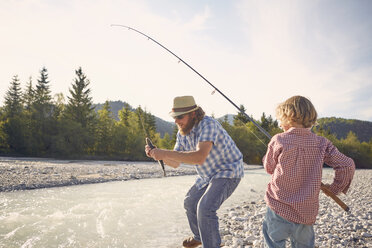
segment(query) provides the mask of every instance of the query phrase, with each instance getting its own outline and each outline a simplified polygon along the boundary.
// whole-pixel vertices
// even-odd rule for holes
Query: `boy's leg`
[[[197,213],[197,217],[201,240],[204,248],[213,248],[220,247],[221,240],[219,230],[218,218],[216,212],[220,207],[225,200],[232,194],[238,185],[241,179],[237,178],[229,179],[231,178],[217,178],[211,180],[206,191],[200,200],[198,207]]]
[[[274,248],[284,248],[286,243],[286,239],[289,237],[294,223],[288,221],[278,215],[268,207],[267,206],[267,210],[265,218],[263,222],[263,232],[265,244],[265,247]]]
[[[299,248],[313,248],[315,245],[315,236],[314,232],[313,225],[296,224],[296,225],[295,229],[290,238],[292,247]]]
[[[204,187],[203,189],[198,190],[196,186],[194,185],[193,185],[188,192],[185,197],[184,202],[184,206],[188,220],[190,228],[194,236],[195,241],[196,240],[201,240],[197,221],[197,206],[200,199],[203,195],[207,188],[208,187]]]

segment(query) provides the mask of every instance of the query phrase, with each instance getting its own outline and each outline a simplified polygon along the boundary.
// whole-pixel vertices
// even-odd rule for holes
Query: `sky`
[[[0,5],[0,105],[4,104],[4,97],[14,76],[18,75],[23,90],[30,78],[35,86],[40,76],[40,71],[44,66],[48,71],[52,95],[63,93],[66,103],[75,76],[75,72],[80,66],[90,81],[91,96],[94,103],[119,100],[127,102],[133,107],[141,106],[149,112],[167,121],[173,121],[169,114],[175,96],[192,95],[209,116],[221,117],[226,114],[237,114],[237,109],[209,85],[203,79],[160,46],[135,32],[112,24],[126,25],[145,33],[165,46],[195,69],[237,105],[243,104],[247,114],[257,119],[263,114],[275,116],[275,107],[293,95],[302,95],[311,100],[317,110],[319,117],[336,117],[372,121],[372,14],[372,1],[366,0],[285,1],[233,0],[229,1],[215,0],[75,0],[56,1],[52,0],[1,0]]]

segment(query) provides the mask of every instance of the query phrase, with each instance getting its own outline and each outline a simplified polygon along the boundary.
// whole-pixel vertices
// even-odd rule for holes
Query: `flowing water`
[[[85,247],[127,247],[131,248],[152,247],[181,247],[182,239],[190,234],[189,228],[183,207],[183,198],[189,188],[195,180],[195,176],[182,176],[178,177],[172,177],[126,181],[33,190],[28,191],[8,192],[0,192],[0,248],[31,247]],[[261,168],[256,170],[246,170],[245,176],[235,192],[221,207],[220,214],[228,208],[241,204],[243,200],[248,201],[262,199],[269,177]]]

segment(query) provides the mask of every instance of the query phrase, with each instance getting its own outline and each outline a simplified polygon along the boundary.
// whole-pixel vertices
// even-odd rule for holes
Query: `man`
[[[181,96],[174,98],[173,110],[170,113],[179,129],[175,146],[173,151],[155,148],[151,150],[149,146],[145,147],[146,154],[156,160],[163,160],[166,165],[176,168],[182,163],[191,164],[195,165],[198,176],[195,183],[190,189],[186,195],[184,205],[189,223],[193,236],[185,239],[183,242],[183,247],[196,247],[202,244],[204,248],[213,248],[220,247],[221,241],[219,231],[218,218],[216,212],[224,201],[234,192],[244,174],[242,159],[242,155],[234,142],[217,120],[210,117],[206,116],[201,107],[196,104],[193,96]]]

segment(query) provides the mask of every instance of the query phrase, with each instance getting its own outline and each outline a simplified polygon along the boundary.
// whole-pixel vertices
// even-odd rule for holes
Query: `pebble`
[[[372,184],[372,170],[357,170],[350,188],[347,195],[339,195],[339,198],[345,202],[350,207],[350,211],[346,212],[342,209],[331,199],[321,192],[320,196],[320,204],[319,213],[314,228],[316,235],[315,243],[317,248],[340,247],[351,247],[372,248]],[[238,206],[228,209],[220,220],[221,238],[225,248],[259,248],[264,247],[262,228],[262,224],[266,210],[266,205],[263,198],[256,201],[244,201]],[[325,173],[323,182],[328,183],[332,183],[333,173],[331,171]],[[290,242],[288,241],[286,247],[290,247]]]
[[[46,160],[40,163],[40,159],[17,159],[1,157],[0,162],[0,191],[11,191],[74,185],[80,184],[143,179],[148,178],[162,177],[162,171],[159,165],[153,162],[89,161],[77,161]],[[321,193],[319,198],[320,206],[317,221],[314,226],[316,234],[316,247],[351,247],[372,248],[372,174],[372,170],[357,170],[347,195],[338,196],[350,207],[350,212],[343,211],[333,200]],[[220,214],[220,233],[225,248],[263,248],[262,222],[266,211],[266,205],[263,199],[244,201],[238,206],[229,209],[224,213]],[[181,167],[174,169],[167,167],[166,171],[167,176],[196,175],[194,167]],[[333,172],[324,172],[323,183],[331,183],[333,179]],[[286,246],[289,247],[289,241]]]
[[[0,157],[0,192],[9,191],[24,190],[64,186],[68,186],[82,184],[99,183],[111,181],[118,181],[135,180],[147,178],[159,178],[164,176],[161,168],[157,162],[136,162],[104,161],[57,160],[48,160],[28,158],[29,159],[10,158]],[[166,169],[167,176],[195,175],[197,171],[192,167],[180,167],[176,169],[168,167]]]

